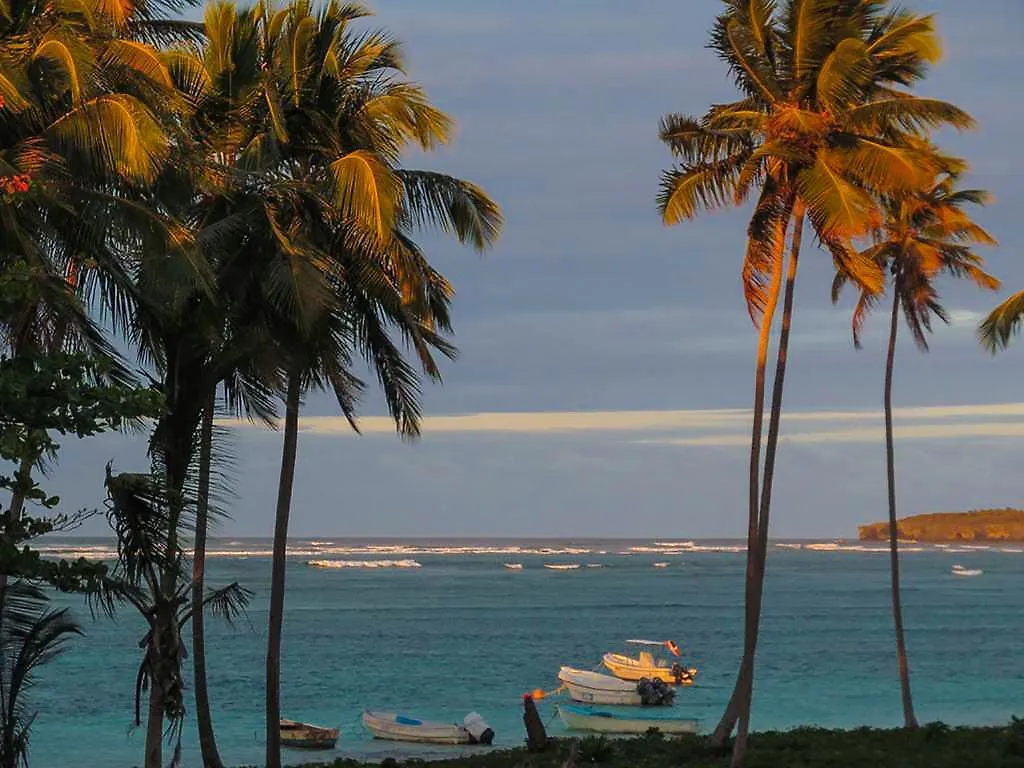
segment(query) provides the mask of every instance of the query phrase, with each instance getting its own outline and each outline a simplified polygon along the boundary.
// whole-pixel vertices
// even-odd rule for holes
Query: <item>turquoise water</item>
[[[742,586],[744,557],[734,542],[677,542],[665,547],[649,541],[505,542],[407,542],[382,551],[380,542],[334,540],[320,543],[294,542],[289,564],[282,680],[283,715],[287,717],[343,727],[338,753],[366,756],[423,753],[421,748],[371,741],[358,722],[361,708],[396,709],[417,716],[453,721],[478,710],[496,731],[496,745],[522,741],[521,696],[527,689],[555,687],[560,664],[595,669],[603,651],[620,649],[625,638],[676,639],[700,672],[697,684],[678,695],[675,712],[713,726],[730,691],[742,641]],[[901,720],[889,605],[887,558],[877,545],[814,551],[805,544],[799,549],[776,543],[771,549],[754,710],[754,727],[897,725]],[[1024,553],[1012,545],[982,549],[914,547],[904,555],[904,602],[916,706],[921,719],[973,724],[1000,723],[1024,711]],[[141,764],[144,734],[130,729],[141,622],[125,610],[118,621],[90,620],[83,606],[73,603],[88,635],[43,672],[32,694],[40,715],[33,728],[31,763],[35,768],[57,768],[86,755],[94,768],[123,768]],[[228,764],[255,764],[262,759],[263,683],[269,573],[269,541],[214,542],[208,572],[214,586],[237,579],[256,593],[247,619],[232,629],[213,619],[209,623],[208,661],[215,723],[222,754]],[[309,568],[306,560],[413,561],[422,567]],[[183,764],[201,766],[192,719],[185,727]],[[954,563],[985,571],[974,579],[950,575]],[[104,543],[78,539],[73,546],[102,557]],[[581,563],[575,571],[545,570],[542,563]],[[554,714],[550,698],[540,706],[545,720]],[[523,563],[520,572],[503,568],[505,562]],[[287,759],[297,763],[305,755],[292,752]]]

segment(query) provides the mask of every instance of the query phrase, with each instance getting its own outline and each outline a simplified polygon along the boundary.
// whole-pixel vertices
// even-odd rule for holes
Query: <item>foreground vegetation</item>
[[[928,542],[972,541],[1024,541],[1024,510],[1006,508],[979,510],[962,513],[939,513],[910,516],[897,520],[897,531],[900,539]],[[880,540],[889,538],[889,523],[879,522],[858,527],[860,540]]]
[[[1024,721],[1014,719],[1008,726],[999,728],[952,728],[942,723],[932,723],[917,729],[882,730],[865,728],[850,731],[803,728],[785,732],[766,732],[750,734],[745,764],[753,768],[961,768],[1024,768]],[[560,740],[544,753],[531,755],[522,749],[504,750],[457,759],[433,761],[410,760],[402,762],[386,759],[381,766],[429,768],[558,768],[567,765],[600,765],[606,768],[664,768],[682,766],[697,768],[714,768],[728,764],[722,752],[712,747],[707,737],[665,738],[652,734],[639,738],[618,740],[590,737],[579,740]],[[333,768],[359,768],[365,764],[352,760],[340,760],[330,764]],[[296,768],[311,768],[318,763],[308,763]]]

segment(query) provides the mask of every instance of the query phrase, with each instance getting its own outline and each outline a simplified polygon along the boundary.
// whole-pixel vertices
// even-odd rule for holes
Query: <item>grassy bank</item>
[[[845,731],[804,728],[786,732],[767,732],[751,735],[746,763],[747,768],[1024,768],[1024,721],[1016,720],[1001,728],[952,728],[940,723],[929,724],[915,731],[864,729]],[[610,740],[598,737],[584,738],[578,741],[575,764],[579,766],[601,766],[605,768],[721,768],[728,765],[728,757],[708,750],[705,737],[665,738],[652,734],[634,739]],[[565,739],[556,742],[543,754],[529,754],[521,748],[456,759],[431,761],[413,760],[404,761],[384,760],[383,768],[562,768],[569,756],[573,740]],[[308,763],[296,768],[330,765],[334,768],[360,768],[366,764],[350,760],[340,760],[333,763]]]

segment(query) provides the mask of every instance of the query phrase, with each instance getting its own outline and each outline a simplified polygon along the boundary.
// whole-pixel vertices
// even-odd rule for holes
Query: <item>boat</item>
[[[592,704],[635,706],[670,705],[675,694],[674,690],[661,681],[642,681],[637,683],[620,679],[609,675],[562,666],[558,676],[559,681],[563,684],[574,701]]]
[[[685,718],[664,718],[653,716],[624,716],[618,713],[583,705],[567,704],[558,704],[557,709],[560,718],[567,729],[572,730],[614,734],[643,734],[653,729],[669,734],[677,734],[696,733],[700,727],[700,720]]]
[[[678,685],[691,685],[697,673],[696,668],[688,668],[675,661],[671,663],[667,660],[656,656],[657,651],[667,649],[673,657],[680,657],[678,645],[672,641],[626,640],[629,645],[643,647],[636,658],[625,654],[613,653],[605,653],[602,658],[602,663],[615,677],[625,680],[638,681],[644,678],[659,680],[666,683]]]
[[[282,746],[291,748],[314,749],[334,749],[340,732],[340,728],[329,728],[291,720],[280,719],[280,741]]]
[[[509,563],[507,562],[503,564],[506,569],[515,570],[522,570],[524,566],[520,563]]]
[[[556,564],[544,563],[542,567],[553,570],[565,571],[570,570],[575,570],[580,568],[580,564]]]
[[[427,721],[396,713],[365,710],[362,715],[362,722],[376,739],[450,745],[469,744],[491,744],[495,733],[477,712],[467,714],[462,724]]]
[[[665,568],[669,567],[670,563],[668,562],[655,562],[654,564],[653,562],[653,567],[658,568]]]
[[[952,575],[965,577],[978,576],[983,574],[983,569],[970,569],[958,564],[952,566],[951,571]]]

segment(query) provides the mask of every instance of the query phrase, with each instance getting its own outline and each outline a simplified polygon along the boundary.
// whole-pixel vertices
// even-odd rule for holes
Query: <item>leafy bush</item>
[[[1024,758],[1024,720],[1011,715],[1011,719],[1006,731],[1004,746],[1004,754],[1008,756]]]
[[[579,744],[579,758],[582,763],[605,763],[610,761],[614,755],[615,751],[613,743],[608,739],[603,736],[599,736],[595,737],[591,736],[581,740]]]

